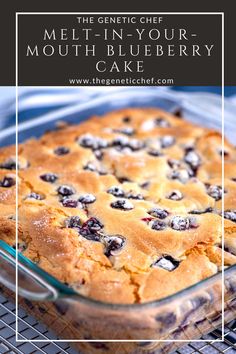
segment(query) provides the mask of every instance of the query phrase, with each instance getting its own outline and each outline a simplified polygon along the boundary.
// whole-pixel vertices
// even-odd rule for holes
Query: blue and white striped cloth
[[[19,87],[18,90],[18,116],[19,124],[27,120],[39,117],[51,111],[57,110],[73,105],[81,104],[102,96],[116,92],[122,92],[129,91],[130,87],[74,87]],[[15,101],[16,91],[14,87],[0,87],[0,130],[13,125],[15,121]],[[162,87],[161,90],[165,90],[167,88]],[[139,90],[139,87],[135,88]],[[153,89],[149,87],[148,89]]]
[[[50,112],[57,111],[59,112],[66,107],[78,106],[81,103],[91,102],[100,97],[117,93],[124,95],[128,94],[132,90],[147,90],[159,92],[164,92],[178,104],[189,112],[197,112],[212,121],[212,127],[221,127],[221,96],[205,92],[187,92],[173,91],[169,88],[165,87],[98,87],[25,87],[18,87],[18,117],[19,125],[33,119],[43,117]],[[15,87],[0,87],[0,132],[7,128],[15,126]],[[236,140],[236,95],[229,98],[225,98],[225,134],[234,144]]]

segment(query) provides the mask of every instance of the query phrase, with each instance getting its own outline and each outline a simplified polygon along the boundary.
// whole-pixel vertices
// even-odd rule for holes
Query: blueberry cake
[[[45,134],[38,140],[32,139],[19,146],[18,157],[19,251],[56,278],[87,296],[101,301],[117,303],[140,303],[162,298],[174,293],[218,272],[222,266],[222,225],[224,220],[224,267],[236,264],[236,149],[226,141],[222,151],[222,139],[219,133],[193,124],[181,118],[157,109],[138,109],[134,108],[112,112],[100,117],[93,117],[79,125],[65,125]],[[0,237],[15,248],[15,216],[16,170],[15,146],[0,149]],[[225,160],[224,172],[225,182],[222,187],[222,154]],[[225,202],[225,207],[222,211],[222,198]]]

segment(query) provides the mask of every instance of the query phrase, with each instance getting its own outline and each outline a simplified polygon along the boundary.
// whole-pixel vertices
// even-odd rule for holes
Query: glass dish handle
[[[49,300],[55,300],[58,298],[58,294],[57,290],[53,287],[45,280],[33,271],[23,264],[18,259],[18,266],[17,287],[19,296],[21,296],[30,300],[42,301]],[[9,253],[4,249],[0,246],[0,282],[9,289],[16,292],[16,261],[14,256]]]

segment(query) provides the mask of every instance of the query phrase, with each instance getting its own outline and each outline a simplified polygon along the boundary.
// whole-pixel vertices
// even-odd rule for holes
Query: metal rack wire
[[[15,338],[15,305],[0,294],[0,353],[19,354],[59,354],[63,353],[76,354],[78,353],[70,347],[68,343],[64,342],[57,343],[39,342],[26,342],[28,343],[20,342],[16,343]],[[35,339],[46,340],[54,338],[56,336],[42,324],[37,321],[34,317],[26,313],[23,309],[19,309],[19,315],[18,330],[20,339]]]
[[[78,354],[75,350],[70,347],[68,343],[64,342],[57,343],[37,342],[21,342],[15,343],[15,305],[4,297],[5,296],[0,295],[0,353],[8,354],[61,354],[65,353],[74,354]],[[216,339],[221,338],[222,334],[218,328],[209,335],[204,336],[204,339],[209,339],[209,343],[191,342],[174,353],[179,354],[191,354],[195,353],[206,354],[217,354],[221,353],[232,354],[236,354],[236,320],[234,320],[225,327],[224,342],[215,342]],[[46,339],[44,340],[55,338],[52,332],[46,328],[43,324],[38,322],[34,317],[26,313],[23,309],[19,309],[19,321],[18,325],[19,337],[22,339]]]
[[[224,337],[224,342],[215,342],[216,339],[222,338],[222,333],[220,329],[215,330],[209,334],[203,337],[203,339],[209,339],[209,342],[205,343],[196,342],[192,342],[188,344],[182,348],[176,351],[176,353],[181,354],[199,353],[203,354],[219,354],[217,353],[236,354],[236,319],[228,324],[225,328]]]

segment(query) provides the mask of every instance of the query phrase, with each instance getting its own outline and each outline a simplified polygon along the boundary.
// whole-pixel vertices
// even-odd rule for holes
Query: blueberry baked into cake
[[[19,240],[18,249],[50,274],[87,296],[101,301],[117,303],[140,303],[162,298],[174,293],[218,272],[222,266],[222,219],[225,227],[224,260],[225,268],[236,263],[236,149],[226,141],[224,152],[221,147],[221,134],[196,125],[158,109],[138,109],[134,108],[112,112],[100,117],[94,117],[76,126],[68,125],[47,133],[38,140],[32,139],[19,146],[18,166]],[[15,248],[15,216],[16,170],[15,146],[0,149],[0,237]],[[224,190],[222,186],[222,153],[225,160],[224,173],[225,179]],[[224,195],[225,208],[222,212],[222,199]]]

